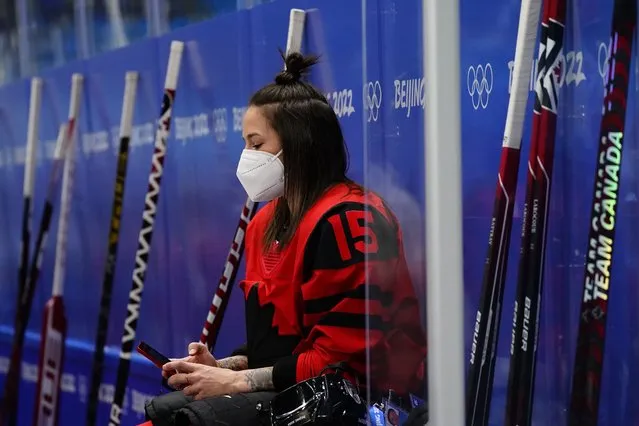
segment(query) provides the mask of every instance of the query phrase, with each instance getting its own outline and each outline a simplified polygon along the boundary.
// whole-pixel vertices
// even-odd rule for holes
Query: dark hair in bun
[[[309,69],[318,62],[318,57],[314,55],[304,56],[298,52],[293,52],[287,55],[280,49],[280,53],[286,68],[275,77],[275,83],[279,85],[285,85],[299,82],[302,76],[308,73]]]
[[[341,182],[353,184],[346,176],[348,165],[348,154],[339,121],[332,106],[328,102],[323,93],[303,78],[318,61],[318,57],[313,55],[303,55],[297,52],[286,55],[280,50],[286,69],[277,74],[275,81],[265,85],[254,93],[249,102],[249,106],[258,108],[278,135],[280,140],[284,159],[284,191],[286,202],[276,201],[273,216],[264,233],[263,242],[265,248],[270,248],[275,241],[279,241],[279,247],[285,247],[290,241],[306,211],[333,185]]]
[[[287,55],[280,49],[280,53],[285,65],[285,69],[277,74],[273,82],[263,87],[253,94],[250,100],[249,105],[261,106],[269,104],[273,104],[302,101],[316,100],[328,104],[327,100],[321,92],[311,84],[301,78],[308,74],[312,66],[318,62],[318,56],[314,55],[303,55],[298,52],[294,52]]]

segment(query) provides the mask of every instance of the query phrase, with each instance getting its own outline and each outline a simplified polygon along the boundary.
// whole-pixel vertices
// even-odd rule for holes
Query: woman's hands
[[[190,362],[183,359],[172,361],[163,366],[163,376],[168,377],[168,384],[175,389],[181,389],[185,395],[190,396],[197,400],[210,397],[232,394],[237,393],[242,391],[240,384],[242,380],[241,376],[242,372],[238,372],[229,369]]]
[[[185,395],[190,396],[197,400],[231,394],[273,390],[274,388],[272,377],[273,367],[268,367],[236,371],[225,368],[213,367],[180,360],[176,360],[163,365],[163,374],[170,371],[179,371],[169,377],[168,384],[175,389],[181,389]]]
[[[188,356],[177,359],[173,359],[162,367],[162,376],[167,379],[169,386],[175,389],[182,390],[184,394],[198,399],[238,393],[273,389],[272,380],[272,367],[248,370],[248,361],[246,356],[239,355],[217,360],[209,351],[206,345],[196,342],[191,342],[188,347]]]
[[[188,345],[188,356],[181,358],[170,360],[173,361],[181,361],[213,367],[218,367],[218,362],[209,351],[206,345],[198,342],[193,342]],[[176,373],[175,369],[168,369],[162,368],[162,376],[167,379]]]

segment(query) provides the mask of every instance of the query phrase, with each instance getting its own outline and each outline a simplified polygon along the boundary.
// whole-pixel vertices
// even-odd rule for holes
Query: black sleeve
[[[248,353],[247,345],[246,343],[233,350],[233,351],[230,356],[230,357],[235,356],[249,356],[247,355]]]
[[[272,374],[273,384],[276,391],[282,391],[297,383],[296,377],[297,367],[297,363],[299,355],[292,355],[279,359],[274,365]]]

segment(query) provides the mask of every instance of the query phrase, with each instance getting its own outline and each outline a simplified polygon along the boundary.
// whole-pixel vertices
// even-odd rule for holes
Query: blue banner
[[[36,229],[40,219],[59,125],[67,118],[72,72],[85,75],[77,139],[78,160],[69,231],[68,254],[64,296],[69,326],[60,424],[72,424],[84,413],[106,256],[125,72],[138,71],[139,78],[114,293],[108,332],[107,365],[101,390],[100,423],[106,426],[132,274],[170,43],[180,39],[185,45],[137,335],[168,356],[183,356],[188,343],[198,339],[229,249],[246,195],[234,174],[242,148],[241,121],[252,91],[272,81],[283,65],[277,49],[285,49],[290,8],[294,7],[308,10],[302,50],[320,55],[320,62],[309,78],[324,92],[341,121],[350,154],[351,176],[385,197],[399,218],[404,231],[406,254],[417,291],[425,298],[423,114],[429,82],[423,79],[421,1],[283,0],[223,16],[41,74],[44,82],[40,125],[34,215]],[[577,332],[607,54],[609,50],[612,1],[588,0],[584,4],[570,3],[560,75],[559,111],[538,353],[534,422],[541,424],[565,424]],[[461,5],[461,77],[466,355],[470,352],[471,332],[479,298],[512,73],[520,2],[462,0]],[[612,268],[600,425],[634,424],[639,418],[631,396],[638,394],[639,318],[639,201],[639,140],[636,130],[637,87],[633,76],[629,96],[614,262]],[[30,82],[23,80],[0,88],[0,295],[0,386],[7,368],[16,299],[26,133]],[[496,372],[491,424],[499,425],[503,420],[525,175],[532,117],[532,95],[528,103]],[[34,302],[25,348],[19,424],[31,423],[42,309],[51,292],[55,238],[49,241]],[[142,423],[144,401],[161,391],[158,369],[135,354],[122,424]],[[234,289],[216,348],[216,356],[224,357],[245,340],[243,294]],[[56,209],[51,236],[55,236],[58,213]]]

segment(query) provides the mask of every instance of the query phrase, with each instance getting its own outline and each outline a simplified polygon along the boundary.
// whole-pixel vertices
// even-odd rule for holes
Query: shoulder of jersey
[[[348,201],[337,205],[327,212],[316,226],[307,245],[307,254],[314,257],[314,269],[337,269],[365,261],[382,261],[396,258],[398,254],[398,238],[395,228],[390,223],[388,218],[377,209],[360,202],[354,202]]]

